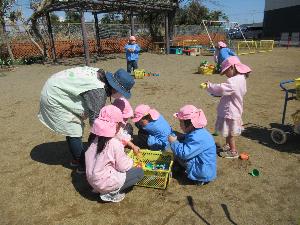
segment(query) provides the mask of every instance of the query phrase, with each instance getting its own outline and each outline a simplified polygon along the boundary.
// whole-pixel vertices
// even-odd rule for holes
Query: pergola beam
[[[87,0],[77,1],[73,0],[59,1],[55,0],[51,5],[48,5],[43,9],[48,12],[57,11],[63,11],[69,9],[74,9],[78,11],[81,10],[88,12],[104,11],[109,12],[129,11],[142,12],[170,11],[174,10],[177,6],[177,4],[172,2],[166,2],[162,3],[161,1],[140,0],[125,0],[121,1],[109,0]]]

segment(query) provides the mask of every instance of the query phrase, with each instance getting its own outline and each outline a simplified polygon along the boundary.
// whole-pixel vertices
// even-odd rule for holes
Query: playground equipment
[[[271,130],[271,135],[270,135],[273,142],[277,144],[284,144],[287,140],[288,135],[295,135],[300,134],[300,127],[299,129],[300,123],[300,117],[299,113],[296,112],[293,117],[294,121],[294,127],[285,123],[285,119],[287,103],[288,101],[298,99],[296,100],[300,100],[300,78],[299,78],[295,80],[289,80],[281,81],[280,84],[281,89],[285,92],[285,98],[283,111],[281,124],[277,127],[273,127]],[[296,82],[296,88],[287,88],[288,83],[289,84]]]
[[[239,41],[237,47],[237,53],[238,55],[251,54],[256,53],[257,45],[256,41],[249,41],[243,40],[245,41]]]
[[[208,36],[210,43],[210,44],[214,49],[215,47],[215,43],[213,43],[218,41],[214,41],[209,32],[207,26],[214,26],[220,28],[222,28],[223,32],[227,33],[231,30],[236,30],[241,36],[244,41],[246,41],[246,39],[238,23],[236,22],[222,21],[218,21],[202,20],[202,23]],[[228,36],[227,36],[229,40],[228,43],[231,43],[231,38],[229,34]],[[236,46],[230,46],[234,48]],[[249,48],[250,50],[250,46],[247,46]],[[247,43],[245,44],[247,45]]]
[[[274,40],[262,40],[258,41],[248,40],[249,41],[243,40],[245,41],[238,41],[237,44],[237,55],[253,54],[254,53],[263,52],[272,51],[274,46]]]
[[[272,51],[274,46],[274,40],[260,40],[258,43],[257,48],[258,52],[263,52]]]

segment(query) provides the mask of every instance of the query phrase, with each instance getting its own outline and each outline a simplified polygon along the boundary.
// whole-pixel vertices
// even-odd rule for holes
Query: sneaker
[[[80,166],[76,169],[76,173],[79,174],[85,174],[86,172],[85,168],[84,168]]]
[[[226,158],[230,158],[232,159],[239,158],[239,155],[237,151],[232,151],[228,150],[228,151],[221,152],[220,155],[221,157]]]
[[[73,167],[78,167],[80,164],[79,160],[77,160],[73,159],[72,161],[71,159],[70,166]]]
[[[198,181],[193,182],[198,186],[201,186],[206,185],[210,182]]]
[[[125,197],[125,193],[120,194],[119,192],[113,193],[112,191],[111,193],[105,194],[100,194],[100,197],[102,201],[109,202],[115,202],[113,203],[121,202]]]
[[[222,148],[222,150],[223,152],[231,150],[230,149],[230,148],[229,144],[225,144]]]

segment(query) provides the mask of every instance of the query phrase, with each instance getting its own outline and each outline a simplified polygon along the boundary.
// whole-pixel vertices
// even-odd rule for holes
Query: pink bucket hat
[[[128,100],[124,98],[120,97],[122,98],[115,99],[113,103],[112,104],[121,110],[122,114],[124,119],[127,119],[133,117],[133,110]]]
[[[91,129],[91,133],[93,133],[99,136],[110,137],[114,137],[117,131],[117,125],[119,122],[123,122],[123,118],[122,113],[120,109],[113,105],[108,105],[103,107],[100,111],[99,117],[95,120]]]
[[[226,48],[227,46],[224,42],[220,41],[218,43],[218,48]]]
[[[236,56],[232,56],[230,57],[229,57],[225,60],[222,62],[221,67],[222,68],[221,73],[222,74],[230,67],[234,65],[239,74],[246,74],[252,71],[247,65],[241,63],[238,57]]]
[[[130,36],[129,39],[131,41],[136,41],[136,37],[134,36]]]
[[[185,105],[178,112],[174,114],[175,117],[181,120],[186,120],[190,119],[191,121],[191,122],[195,128],[202,128],[206,126],[207,124],[207,120],[204,113],[201,109],[197,109],[195,106],[191,105]]]
[[[158,119],[160,115],[159,112],[154,109],[151,109],[149,105],[144,105],[142,104],[137,106],[134,112],[134,116],[132,120],[133,122],[137,122],[141,120],[141,118],[149,114],[151,115],[149,116],[151,116],[153,120],[157,120]]]

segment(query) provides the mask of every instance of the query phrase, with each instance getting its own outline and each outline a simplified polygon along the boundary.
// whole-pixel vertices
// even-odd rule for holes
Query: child
[[[223,148],[223,152],[220,153],[221,156],[227,158],[238,158],[239,156],[235,143],[234,136],[240,136],[242,129],[243,98],[246,93],[246,78],[251,71],[249,67],[241,63],[237,56],[230,57],[222,63],[222,67],[221,74],[225,74],[228,78],[226,82],[219,84],[214,84],[207,81],[208,92],[214,95],[218,96],[222,96],[219,104],[217,108],[217,119],[215,127],[217,132],[220,132],[226,139],[226,144]]]
[[[208,183],[216,178],[216,146],[214,140],[212,136],[205,128],[207,121],[203,111],[199,109],[192,105],[187,105],[182,107],[179,112],[173,115],[180,120],[180,127],[185,134],[181,142],[178,141],[176,136],[171,135],[168,137],[171,147],[171,149],[175,155],[175,159],[177,159],[177,162],[186,168],[187,175],[189,179],[193,181],[199,185],[203,185]]]
[[[109,105],[102,108],[98,117],[94,122],[91,132],[96,135],[85,154],[86,168],[86,174],[88,182],[94,188],[93,192],[100,193],[100,197],[103,201],[112,202],[119,202],[123,200],[125,196],[124,190],[132,186],[143,178],[144,174],[142,168],[133,168],[133,160],[126,155],[124,151],[124,146],[121,140],[116,137],[123,121],[122,111],[115,106]]]
[[[232,56],[236,56],[236,54],[230,49],[227,46],[224,42],[220,41],[217,46],[214,56],[215,61],[217,64],[217,68],[221,68],[220,67],[223,61],[227,59],[228,57]]]
[[[115,99],[113,103],[112,104],[117,107],[121,110],[124,122],[121,126],[120,130],[117,135],[126,139],[126,145],[132,149],[135,155],[138,155],[140,152],[140,148],[132,143],[131,141],[131,137],[133,134],[133,128],[131,124],[126,122],[128,121],[128,119],[133,117],[133,110],[129,102],[126,98],[120,97],[122,98]]]
[[[171,127],[168,123],[160,113],[154,109],[152,109],[147,105],[142,104],[137,106],[135,110],[133,119],[132,120],[136,125],[139,130],[138,133],[138,138],[135,143],[141,148],[146,148],[152,150],[165,150],[169,147],[168,138],[172,131]]]
[[[140,48],[138,44],[137,45],[135,36],[130,36],[129,39],[129,43],[125,45],[125,49],[127,62],[127,72],[130,73],[131,73],[132,69],[134,70],[138,68],[138,61]]]

